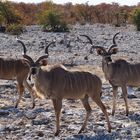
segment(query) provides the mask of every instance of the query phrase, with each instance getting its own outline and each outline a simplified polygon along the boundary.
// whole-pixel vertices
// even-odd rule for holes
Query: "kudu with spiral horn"
[[[33,88],[28,84],[27,79],[29,70],[29,66],[25,63],[24,59],[16,59],[8,58],[10,59],[6,58],[0,58],[0,79],[5,80],[16,80],[17,82],[17,87],[19,96],[16,102],[15,107],[18,107],[18,105],[22,97],[24,90],[24,88],[27,88],[29,91],[31,96],[32,102],[32,109],[35,105],[33,94],[31,89]]]
[[[93,49],[95,48],[98,54],[102,56],[102,69],[105,75],[105,77],[109,82],[112,86],[113,90],[113,104],[112,115],[116,114],[115,113],[116,103],[116,97],[118,89],[118,87],[121,87],[126,108],[126,115],[130,114],[129,113],[128,103],[127,98],[127,86],[134,87],[139,87],[140,85],[140,63],[132,64],[123,59],[119,59],[113,62],[111,56],[112,55],[117,53],[118,51],[118,46],[115,40],[116,36],[120,33],[116,33],[113,38],[113,44],[106,52],[106,49],[104,47],[100,46],[94,46],[92,42],[91,45],[91,49]],[[90,40],[91,40],[89,36],[87,39]]]
[[[34,80],[34,88],[33,88],[36,92],[38,96],[43,97],[47,97],[51,99],[53,103],[54,108],[56,117],[56,131],[55,135],[58,135],[60,131],[60,116],[62,105],[62,100],[65,99],[80,99],[83,105],[86,110],[86,117],[84,122],[79,132],[79,133],[83,131],[85,128],[89,117],[91,113],[91,108],[88,101],[88,97],[91,97],[93,101],[95,101],[98,106],[100,107],[104,114],[108,125],[108,131],[111,132],[111,127],[106,109],[100,98],[101,94],[102,83],[99,77],[88,72],[78,71],[71,71],[67,70],[64,66],[60,65],[56,65],[48,68],[47,63],[47,59],[49,55],[48,52],[48,47],[46,47],[45,52],[46,54],[38,58],[38,60],[34,62],[31,57],[23,53],[23,57],[27,60],[28,65],[29,65],[31,70],[30,71],[32,76]],[[42,66],[47,66],[45,67],[40,67]],[[26,50],[25,47],[24,45],[24,49]]]

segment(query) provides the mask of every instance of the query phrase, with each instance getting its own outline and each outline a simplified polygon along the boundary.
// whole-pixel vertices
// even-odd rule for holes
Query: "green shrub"
[[[58,13],[59,12],[52,10],[48,10],[50,11],[46,11],[40,15],[39,20],[40,24],[44,25],[43,26],[43,31],[47,31],[60,32],[65,32],[69,31],[69,29],[65,21],[63,21],[62,15]]]
[[[24,30],[22,25],[18,24],[11,24],[7,26],[6,31],[7,32],[13,35],[18,35],[24,32],[22,31]]]
[[[11,6],[9,1],[0,1],[0,15],[3,20],[4,25],[7,25],[5,26],[12,24],[19,24],[21,20],[21,17],[18,15],[16,13],[12,8],[12,6]]]
[[[69,28],[68,27],[65,23],[62,23],[54,26],[48,25],[43,25],[43,31],[48,32],[69,32]]]
[[[136,25],[137,31],[140,31],[140,8],[135,9],[132,13],[132,19],[134,24]]]

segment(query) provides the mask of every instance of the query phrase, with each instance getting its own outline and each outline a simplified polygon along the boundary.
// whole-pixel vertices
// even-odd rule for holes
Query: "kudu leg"
[[[112,115],[114,116],[116,108],[116,99],[118,88],[119,87],[113,86],[112,85],[113,91],[113,104]]]
[[[60,99],[53,99],[52,102],[53,100],[53,104],[55,112],[56,120],[56,129],[55,136],[59,135],[60,129],[60,116],[62,105],[62,100]]]
[[[20,101],[22,97],[24,91],[24,87],[23,84],[19,84],[19,82],[17,86],[18,90],[18,95],[19,93],[18,97],[19,96],[16,103],[15,108],[17,108]]]
[[[83,124],[79,132],[78,133],[78,134],[82,132],[85,128],[87,124],[88,119],[91,113],[91,108],[88,101],[88,97],[87,96],[83,99],[81,99],[81,101],[83,105],[86,110],[86,116]]]
[[[128,106],[127,95],[127,87],[126,86],[122,86],[122,90],[123,96],[125,102],[126,110],[126,116],[128,116],[129,112]]]
[[[105,105],[103,104],[100,98],[97,98],[93,99],[96,103],[101,109],[105,116],[107,122],[108,128],[108,132],[111,132],[111,126],[109,120],[108,113],[107,113]]]
[[[31,87],[25,79],[24,84],[24,86],[27,88],[30,93],[31,98],[32,102],[32,108],[36,107],[35,106],[34,94],[34,90],[32,89],[32,85]]]

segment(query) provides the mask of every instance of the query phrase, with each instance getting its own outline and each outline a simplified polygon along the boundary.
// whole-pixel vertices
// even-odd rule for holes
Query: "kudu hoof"
[[[80,129],[78,133],[78,134],[82,133],[83,129]]]
[[[125,115],[128,116],[128,113]]]
[[[126,111],[126,116],[130,115],[129,114],[129,111]]]
[[[61,131],[56,131],[55,134],[55,136],[58,136],[60,132]]]
[[[14,107],[15,108],[19,107],[18,106],[17,103]]]
[[[35,106],[35,103],[33,103],[32,108],[33,110]]]
[[[113,113],[110,115],[114,116],[115,114],[115,112],[111,112]]]

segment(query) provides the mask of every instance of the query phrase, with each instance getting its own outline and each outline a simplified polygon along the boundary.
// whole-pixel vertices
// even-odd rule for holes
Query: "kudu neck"
[[[105,78],[107,81],[110,77],[109,71],[112,69],[112,61],[113,60],[109,61],[108,60],[103,58],[102,61],[102,69],[104,73],[105,77]]]

